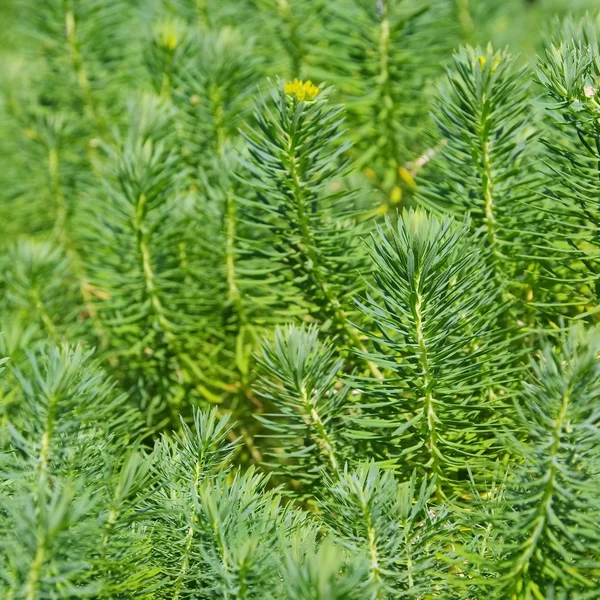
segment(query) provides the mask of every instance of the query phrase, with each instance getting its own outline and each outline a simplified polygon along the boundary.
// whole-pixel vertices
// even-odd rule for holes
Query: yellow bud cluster
[[[179,44],[181,40],[181,33],[180,28],[176,22],[169,20],[158,24],[155,28],[155,37],[159,45],[166,50],[173,51]]]
[[[294,78],[294,81],[286,83],[284,87],[284,91],[287,96],[294,97],[300,101],[312,101],[319,93],[319,88],[310,81],[304,82]]]

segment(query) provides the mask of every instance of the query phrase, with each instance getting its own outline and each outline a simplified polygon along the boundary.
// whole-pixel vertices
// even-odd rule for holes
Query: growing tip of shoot
[[[314,100],[319,93],[320,89],[309,80],[304,82],[296,78],[291,82],[286,83],[284,86],[284,91],[287,96],[295,98],[299,101],[309,101]]]

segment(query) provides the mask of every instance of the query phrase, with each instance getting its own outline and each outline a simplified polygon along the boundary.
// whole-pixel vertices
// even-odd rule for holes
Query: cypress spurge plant
[[[126,447],[139,430],[139,416],[128,406],[125,398],[114,393],[113,385],[91,360],[88,353],[65,346],[59,348],[51,346],[30,355],[27,364],[14,373],[20,392],[17,400],[20,410],[3,430],[0,460],[3,481],[0,520],[2,539],[0,546],[0,588],[4,597],[33,599],[43,597],[83,597],[92,594],[105,598],[117,593],[129,594],[151,588],[152,571],[144,566],[142,540],[137,531],[126,525],[132,493],[145,482],[143,460],[134,453],[127,456]]]
[[[227,398],[235,412],[244,412],[248,403],[250,375],[249,362],[256,345],[258,319],[268,314],[268,296],[251,281],[256,267],[251,261],[245,261],[242,238],[252,237],[252,229],[243,223],[239,198],[248,195],[243,185],[235,176],[240,167],[237,157],[241,143],[239,128],[251,105],[251,96],[255,91],[261,61],[257,59],[253,44],[232,27],[217,28],[215,23],[200,32],[180,21],[165,17],[156,21],[146,61],[155,90],[171,105],[174,113],[174,124],[180,159],[185,162],[186,203],[190,208],[188,215],[203,230],[194,248],[181,245],[184,262],[195,262],[209,292],[202,297],[203,312],[221,315],[217,321],[204,324],[211,333],[205,335],[215,342],[210,368],[210,378],[219,383],[212,397]],[[267,311],[263,304],[267,297]]]
[[[357,226],[356,217],[350,210],[351,194],[342,188],[336,191],[332,188],[348,167],[342,156],[347,144],[335,145],[334,141],[341,135],[344,108],[328,103],[328,89],[322,90],[312,83],[295,80],[283,86],[282,82],[271,88],[269,96],[258,101],[255,113],[255,126],[246,132],[249,160],[245,161],[248,171],[247,183],[256,191],[257,198],[250,203],[251,216],[270,236],[260,241],[269,247],[258,251],[271,257],[273,265],[278,267],[282,299],[285,303],[290,293],[286,288],[293,287],[295,295],[300,292],[301,310],[338,337],[342,346],[364,350],[365,346],[358,331],[349,320],[352,310],[350,295],[356,292],[354,285],[359,268],[364,265],[364,255],[355,237],[348,236],[349,229]],[[378,374],[377,366],[367,361],[367,366],[372,373]]]
[[[394,458],[400,467],[417,468],[421,473],[435,476],[438,500],[449,494],[466,476],[467,466],[475,467],[483,457],[493,455],[494,437],[493,430],[502,419],[502,389],[512,374],[503,363],[506,359],[505,341],[496,328],[497,313],[501,304],[493,297],[492,272],[486,262],[481,242],[469,234],[469,223],[455,223],[449,218],[439,219],[418,210],[404,213],[395,225],[390,224],[373,237],[371,252],[375,266],[374,281],[361,308],[370,321],[367,329],[377,351],[368,355],[385,373],[383,380],[367,379],[356,382],[369,400],[360,403],[361,411],[356,418],[357,436],[372,444],[372,450],[384,457]]]
[[[600,63],[597,39],[586,41],[583,33],[580,39],[551,46],[539,64],[539,78],[546,90],[549,112],[554,126],[545,139],[549,150],[548,163],[548,181],[539,203],[540,211],[545,214],[543,235],[537,241],[540,269],[540,284],[543,294],[539,304],[551,311],[561,305],[563,313],[584,315],[597,309],[598,251],[597,245],[598,207],[597,199],[599,146],[597,78],[600,74]]]
[[[271,453],[282,473],[308,485],[320,483],[327,472],[335,481],[343,471],[343,463],[348,457],[344,436],[344,414],[348,406],[347,398],[349,386],[340,387],[338,377],[344,361],[335,356],[335,348],[330,344],[319,342],[319,332],[315,327],[299,328],[292,326],[276,330],[272,341],[264,342],[258,362],[262,376],[257,383],[257,389],[262,399],[278,411],[256,416],[264,424],[275,444]]]
[[[526,253],[525,238],[533,218],[530,200],[535,179],[531,163],[534,145],[532,121],[534,117],[528,89],[530,79],[526,67],[518,67],[509,52],[494,52],[491,47],[485,49],[466,47],[456,53],[448,70],[446,85],[442,86],[434,115],[444,146],[436,160],[437,174],[432,184],[425,183],[420,190],[419,198],[424,205],[437,212],[462,215],[470,213],[472,227],[485,235],[489,261],[498,285],[508,281],[522,280],[525,267],[521,264]]]
[[[399,485],[391,472],[382,471],[372,464],[362,463],[351,473],[347,468],[338,481],[329,488],[325,516],[332,530],[340,536],[353,553],[365,555],[369,558],[368,579],[369,597],[377,599],[391,597],[422,597],[433,589],[443,591],[440,565],[435,563],[436,543],[432,532],[439,526],[431,523],[430,516],[425,513],[427,503],[435,488],[424,481],[420,489],[416,490],[415,475],[406,483]]]
[[[376,189],[381,192],[386,205],[400,203],[404,192],[413,193],[415,182],[407,166],[416,161],[427,150],[421,126],[427,118],[431,95],[428,84],[440,73],[441,49],[451,49],[454,38],[451,28],[450,2],[408,2],[404,0],[352,1],[328,4],[329,23],[323,34],[325,42],[317,55],[316,75],[331,82],[347,107],[353,145],[351,152],[359,169],[363,170]]]
[[[20,241],[8,250],[1,280],[4,290],[4,309],[15,320],[39,327],[42,339],[47,338],[57,341],[69,328],[74,332],[77,328],[78,315],[83,311],[75,280],[67,258],[60,248],[49,242],[34,242]]]
[[[139,48],[136,44],[139,38],[126,30],[123,23],[135,21],[135,14],[127,2],[119,0],[108,4],[94,0],[85,3],[80,0],[52,0],[40,8],[28,2],[23,3],[21,10],[23,28],[28,36],[27,52],[40,52],[46,64],[43,73],[49,83],[63,83],[45,88],[43,100],[61,102],[80,118],[78,122],[86,127],[88,133],[104,135],[108,134],[109,116],[115,119],[117,106],[113,103],[120,98],[118,87],[136,74],[137,60]]]
[[[364,577],[366,565],[361,559],[347,561],[342,550],[336,546],[331,536],[319,542],[317,530],[305,528],[291,538],[289,546],[286,550],[283,576],[286,583],[286,591],[290,600],[339,599],[357,600],[365,597],[365,584]]]
[[[0,338],[0,597],[15,600],[87,598],[197,600],[593,599],[600,588],[598,453],[599,333],[593,325],[597,317],[599,54],[595,18],[573,18],[553,28],[549,40],[529,39],[499,53],[486,46],[449,51],[456,40],[499,30],[484,14],[508,15],[526,23],[536,9],[519,0],[488,8],[485,2],[370,0],[157,0],[145,4],[119,0],[51,0],[42,7],[24,0],[0,8],[0,155]],[[536,81],[530,68],[523,47],[544,46]],[[426,116],[439,83],[431,122]]]
[[[266,585],[265,578],[272,573],[272,563],[264,564],[268,555],[261,546],[274,537],[280,508],[276,495],[270,492],[263,493],[266,482],[265,477],[251,470],[244,474],[236,473],[230,482],[228,476],[236,443],[228,438],[232,430],[227,417],[219,418],[214,410],[208,414],[195,413],[193,429],[184,425],[180,436],[163,438],[156,448],[156,467],[158,484],[155,495],[149,497],[147,510],[157,518],[152,536],[158,550],[155,556],[165,577],[160,597],[169,598],[183,598],[200,593],[202,598],[240,594],[248,598],[254,597],[255,591]],[[177,539],[172,538],[173,531],[178,531]]]
[[[486,583],[494,598],[509,598],[513,600],[564,595],[575,598],[592,598],[598,591],[597,577],[600,554],[597,538],[594,533],[600,507],[594,479],[598,468],[598,361],[599,341],[597,329],[586,332],[579,328],[564,337],[562,353],[553,353],[550,344],[544,345],[539,357],[532,365],[532,375],[516,405],[521,435],[506,440],[507,446],[521,461],[507,473],[504,493],[500,500],[494,517],[495,537],[487,554],[489,562],[487,566],[498,578]]]
[[[317,44],[324,32],[327,5],[321,0],[253,0],[260,13],[265,25],[264,31],[265,35],[257,39],[257,43],[266,48],[279,48],[279,52],[267,53],[270,70],[290,79],[298,78],[304,75],[314,60],[314,54],[317,48]]]
[[[111,341],[112,359],[127,365],[124,384],[136,389],[142,406],[152,420],[162,414],[178,423],[177,405],[181,402],[186,387],[207,386],[197,356],[192,355],[184,332],[198,331],[202,316],[201,303],[203,284],[191,263],[182,260],[181,247],[186,248],[186,241],[176,223],[184,218],[185,212],[176,217],[174,203],[181,192],[182,173],[179,168],[178,155],[168,147],[170,128],[170,112],[157,97],[145,96],[131,107],[134,118],[126,135],[116,146],[107,148],[102,195],[99,202],[91,202],[88,213],[81,216],[94,221],[87,234],[88,248],[87,258],[95,291],[94,300],[98,315],[115,333]],[[93,251],[95,242],[107,235],[113,237],[116,243]],[[170,384],[163,379],[164,373],[169,373]]]

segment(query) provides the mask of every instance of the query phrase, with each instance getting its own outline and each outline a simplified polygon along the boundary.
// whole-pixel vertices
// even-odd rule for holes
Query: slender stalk
[[[153,317],[154,325],[163,335],[169,346],[173,347],[175,340],[175,336],[172,330],[170,320],[166,317],[163,305],[159,296],[149,248],[149,233],[144,220],[146,215],[147,199],[146,194],[140,194],[136,202],[133,226],[136,236],[146,294],[148,298]],[[167,392],[166,397],[173,423],[177,423],[179,414],[177,408],[173,403],[169,394]]]
[[[406,553],[406,561],[407,583],[409,589],[415,588],[414,573],[414,566],[412,554],[411,549],[411,542],[408,538],[408,531],[410,526],[406,524],[404,525],[406,538],[404,546]]]
[[[306,413],[305,419],[310,428],[316,430],[315,442],[330,465],[335,474],[339,478],[340,473],[338,460],[334,448],[332,440],[323,422],[315,404],[307,393],[304,387],[301,388],[301,401]]]
[[[435,400],[433,392],[433,384],[428,349],[424,329],[423,306],[423,298],[421,286],[421,272],[418,272],[415,280],[416,299],[414,307],[416,335],[419,352],[419,363],[422,372],[424,393],[426,422],[427,426],[427,441],[426,446],[430,456],[431,469],[436,478],[436,496],[439,501],[443,500],[440,455],[438,444],[437,423],[438,419],[435,410]]]
[[[247,319],[240,291],[237,282],[235,247],[236,237],[237,213],[235,199],[233,190],[230,188],[227,192],[225,212],[225,242],[226,273],[228,296],[229,304],[234,307],[238,317],[240,327],[246,323]]]
[[[29,295],[33,305],[35,308],[50,338],[56,341],[58,338],[58,334],[56,326],[49,314],[38,290],[34,289],[29,291]]]
[[[392,82],[390,76],[390,52],[391,50],[390,23],[388,16],[388,0],[381,1],[381,19],[379,27],[379,42],[378,46],[379,58],[379,75],[377,79],[377,83],[379,87],[380,100],[379,101],[382,130],[381,132],[386,145],[390,150],[388,158],[393,164],[397,176],[398,161],[399,150],[397,142],[397,129],[394,117],[394,110],[395,104],[392,95]]]
[[[66,248],[71,246],[69,238],[68,240],[67,227],[68,211],[65,196],[60,182],[59,165],[59,156],[56,148],[50,148],[48,156],[48,169],[50,181],[50,191],[55,203],[57,213],[54,228],[54,235],[62,246]]]
[[[25,600],[38,600],[39,594],[38,590],[42,567],[45,561],[47,540],[45,533],[42,533],[41,537],[38,537],[38,544],[36,554],[33,562],[31,566],[25,590]]]
[[[368,543],[370,562],[372,576],[378,587],[381,579],[377,546],[375,536],[375,529],[370,525],[367,530],[368,538]],[[377,590],[377,599],[382,598],[381,591]]]
[[[200,24],[208,28],[211,28],[211,24],[210,11],[207,0],[196,0],[196,9]]]
[[[241,328],[247,321],[246,315],[242,298],[237,282],[236,256],[237,216],[237,210],[233,186],[229,183],[226,191],[225,210],[225,258],[228,304],[233,307],[238,317],[238,327]],[[221,95],[218,89],[212,89],[210,95],[211,114],[215,127],[215,140],[217,155],[222,164],[225,156],[225,145],[228,137],[225,127],[225,117]]]
[[[498,239],[496,233],[496,226],[497,224],[494,211],[494,192],[493,190],[494,182],[489,150],[489,139],[481,137],[482,164],[483,171],[482,184],[482,191],[484,202],[484,223],[486,227],[486,234],[495,260],[501,258],[499,252]],[[485,128],[485,122],[482,125],[482,132]]]
[[[159,294],[150,251],[150,233],[144,221],[146,216],[147,204],[147,197],[142,193],[137,200],[132,223],[136,236],[141,268],[143,274],[145,291],[151,308],[154,326],[164,337],[169,348],[180,362],[189,368],[191,373],[196,377],[200,389],[204,395],[218,402],[219,400],[204,384],[208,382],[206,377],[196,362],[184,351],[179,347],[177,335],[173,332],[173,324],[168,318]],[[179,413],[177,403],[172,401],[171,396],[167,393],[166,395],[172,421],[179,426]]]
[[[290,5],[288,0],[278,0],[278,5],[279,17],[283,23],[288,29],[287,44],[283,43],[289,57],[290,65],[291,77],[300,77],[304,55],[304,50],[301,38],[298,34],[299,24],[295,19]],[[282,31],[281,38],[285,37]]]
[[[376,592],[375,600],[383,600],[384,596],[381,587],[381,570],[379,562],[379,553],[377,543],[376,534],[368,504],[364,500],[361,493],[359,497],[361,501],[361,509],[366,529],[367,539],[367,547],[369,558],[369,568],[372,580],[377,589]]]
[[[572,386],[568,386],[563,395],[559,413],[554,423],[552,434],[553,441],[548,455],[549,469],[547,479],[542,497],[537,506],[535,517],[536,527],[523,545],[523,550],[517,559],[515,566],[507,576],[513,583],[512,588],[511,599],[517,600],[516,590],[522,577],[526,576],[531,558],[537,547],[537,543],[544,531],[551,516],[551,507],[556,487],[556,478],[559,468],[557,461],[558,455],[561,445],[561,438],[564,427],[572,393]]]
[[[70,0],[63,0],[63,9],[65,13],[65,31],[68,48],[76,80],[89,115],[101,131],[104,127],[98,115],[89,80],[84,64],[76,29],[77,25],[75,15]]]
[[[69,213],[65,194],[60,176],[60,154],[56,148],[51,148],[48,155],[48,168],[50,183],[50,191],[56,205],[57,214],[54,229],[54,235],[68,258],[70,268],[75,276],[84,306],[87,314],[92,320],[93,328],[103,347],[107,345],[108,335],[96,317],[96,310],[90,299],[89,285],[82,261],[69,232]],[[51,334],[53,338],[56,334]]]
[[[474,29],[474,24],[470,10],[470,0],[456,0],[456,8],[459,22],[462,29],[464,38],[468,40],[472,37]]]
[[[144,222],[147,198],[144,194],[141,194],[136,204],[136,211],[134,223],[134,228],[136,232],[141,263],[142,270],[144,277],[145,289],[149,299],[154,315],[155,323],[164,334],[166,339],[173,340],[173,334],[170,328],[170,322],[166,317],[162,303],[158,294],[149,248],[148,231]]]
[[[183,555],[180,568],[179,573],[174,585],[173,600],[179,600],[183,583],[186,575],[189,569],[191,551],[191,547],[193,542],[195,527],[198,517],[196,510],[192,510],[189,527],[185,537]],[[197,493],[199,483],[201,474],[201,461],[196,461],[193,480],[193,490]]]
[[[213,533],[214,534],[221,558],[222,565],[225,572],[228,573],[230,570],[230,560],[229,551],[226,543],[224,538],[223,531],[218,522],[215,521],[212,525]],[[225,590],[224,596],[224,600],[229,600],[230,596]]]
[[[38,532],[36,537],[37,545],[35,556],[30,568],[24,592],[25,600],[39,600],[39,585],[43,566],[46,560],[47,548],[49,542],[47,529],[41,525],[41,515],[46,499],[46,494],[49,483],[49,460],[51,448],[51,441],[53,436],[58,408],[59,397],[55,393],[49,397],[43,434],[41,439],[38,460],[37,505]]]
[[[327,309],[338,330],[343,336],[348,341],[361,352],[366,352],[366,348],[360,339],[358,331],[350,324],[344,311],[339,301],[328,284],[320,269],[321,260],[316,250],[316,244],[308,223],[308,217],[306,213],[306,198],[298,172],[294,147],[291,140],[288,150],[288,157],[289,172],[293,185],[293,191],[301,233],[301,243],[299,249],[301,253],[305,255],[312,266],[308,274],[323,296],[327,304]],[[372,361],[364,360],[373,376],[379,378],[383,377],[377,366]]]

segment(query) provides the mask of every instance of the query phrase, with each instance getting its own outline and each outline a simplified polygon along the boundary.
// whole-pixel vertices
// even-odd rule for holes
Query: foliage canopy
[[[600,290],[600,16],[585,12],[585,2],[456,0],[50,0],[11,0],[0,8],[0,263],[0,598],[30,600],[80,598],[115,599],[336,600],[439,599],[582,600],[600,597],[600,334],[598,297]]]

